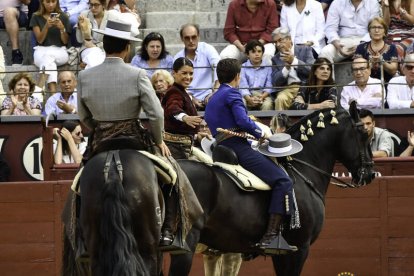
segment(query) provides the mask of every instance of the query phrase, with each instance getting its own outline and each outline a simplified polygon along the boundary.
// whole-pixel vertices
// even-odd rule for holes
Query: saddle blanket
[[[245,169],[239,165],[233,165],[225,163],[219,162],[213,162],[213,166],[219,167],[225,171],[237,184],[241,189],[246,191],[265,190],[271,190],[271,187],[255,175]]]
[[[144,155],[148,157],[153,163],[158,176],[163,183],[166,183],[174,185],[176,183],[177,179],[177,174],[172,166],[166,161],[165,161],[160,157],[150,153],[146,151],[137,151]],[[78,183],[84,167],[82,167],[78,172],[75,177],[71,186],[71,188],[76,194],[80,195],[80,185],[78,185]]]

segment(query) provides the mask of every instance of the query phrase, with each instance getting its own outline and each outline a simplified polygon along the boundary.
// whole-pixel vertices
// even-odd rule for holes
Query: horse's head
[[[348,149],[355,154],[355,158],[350,158],[351,162],[344,160],[342,161],[352,173],[352,181],[357,187],[368,184],[375,178],[375,172],[373,168],[372,154],[368,138],[368,134],[363,125],[360,119],[358,111],[356,106],[356,102],[352,102],[349,109],[354,130],[352,135],[356,141],[356,149]]]

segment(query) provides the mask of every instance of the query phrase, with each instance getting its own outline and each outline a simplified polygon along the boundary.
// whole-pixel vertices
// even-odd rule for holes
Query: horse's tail
[[[132,231],[132,220],[130,210],[124,188],[120,177],[116,171],[114,163],[111,163],[108,180],[102,187],[102,214],[100,220],[99,231],[101,239],[98,245],[96,269],[96,275],[105,276],[111,276],[120,275],[125,276],[148,275],[144,262],[139,253],[137,243]]]

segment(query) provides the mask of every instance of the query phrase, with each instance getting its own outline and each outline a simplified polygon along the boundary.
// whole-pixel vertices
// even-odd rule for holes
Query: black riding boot
[[[278,214],[270,214],[268,225],[266,232],[260,241],[258,245],[261,249],[263,249],[265,253],[274,254],[283,254],[291,252],[297,251],[297,246],[290,246],[282,236],[280,228],[282,220],[282,215]]]
[[[171,194],[164,192],[165,210],[165,216],[161,232],[160,246],[168,246],[173,243],[176,230],[177,220],[177,211],[178,199],[177,192],[173,187]]]

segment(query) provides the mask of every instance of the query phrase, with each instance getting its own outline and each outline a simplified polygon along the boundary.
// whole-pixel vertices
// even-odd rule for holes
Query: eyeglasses
[[[414,65],[407,65],[407,64],[403,67],[409,71],[412,71],[414,69]]]
[[[367,68],[368,67],[361,67],[359,68],[352,68],[352,72],[357,73],[358,71],[361,72],[365,71]]]
[[[283,37],[277,40],[273,40],[273,42],[275,45],[286,42],[289,38],[290,37]]]
[[[102,5],[99,3],[89,3],[89,8],[97,8]]]
[[[374,29],[380,30],[383,30],[385,28],[381,26],[372,26],[368,28],[371,30]]]

